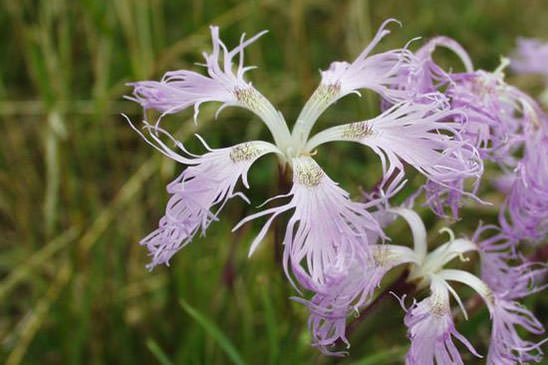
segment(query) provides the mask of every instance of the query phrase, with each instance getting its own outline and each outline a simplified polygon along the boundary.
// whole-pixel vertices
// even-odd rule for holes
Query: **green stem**
[[[59,150],[59,134],[64,132],[61,116],[58,111],[54,110],[48,114],[48,126],[46,130],[45,145],[46,182],[45,187],[44,213],[45,223],[45,229],[46,237],[51,237],[55,231],[55,227],[58,219],[58,208],[60,181]]]

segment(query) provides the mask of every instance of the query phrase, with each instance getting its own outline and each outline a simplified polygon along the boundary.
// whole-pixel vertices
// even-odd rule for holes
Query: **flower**
[[[161,129],[145,124],[145,128],[150,132],[150,140],[138,131],[145,140],[168,156],[189,166],[173,181],[167,185],[167,191],[171,196],[167,204],[164,217],[160,219],[158,228],[141,240],[140,244],[146,246],[153,261],[146,267],[152,269],[159,264],[168,264],[172,256],[191,241],[200,229],[203,235],[211,222],[215,220],[227,201],[232,198],[238,196],[248,202],[247,198],[241,193],[235,191],[236,185],[241,178],[244,187],[249,188],[247,173],[252,164],[258,159],[268,153],[279,153],[278,149],[272,144],[262,141],[255,141],[245,142],[228,148],[212,149],[201,139],[208,152],[200,156],[189,153],[182,144],[176,143],[185,155],[181,155],[170,149],[160,140],[159,135],[163,134],[174,140],[168,133]],[[212,207],[217,207],[216,211],[212,213]]]
[[[351,93],[359,94],[359,89],[369,89],[394,103],[410,99],[410,93],[405,90],[400,90],[395,87],[402,83],[402,78],[406,78],[406,70],[413,67],[414,58],[412,53],[405,48],[393,50],[370,56],[372,50],[391,31],[384,29],[388,24],[397,21],[393,19],[387,19],[380,27],[373,39],[357,58],[351,63],[344,61],[337,61],[332,63],[327,70],[321,72],[321,83],[307,102],[298,117],[292,133],[300,142],[306,142],[314,124],[318,118],[328,107],[339,99]]]
[[[203,66],[207,67],[208,77],[193,71],[185,70],[172,71],[165,74],[160,82],[154,81],[141,81],[127,84],[134,88],[132,96],[126,98],[137,102],[143,106],[144,110],[152,109],[159,110],[162,114],[158,120],[157,125],[164,115],[176,113],[194,105],[194,120],[197,120],[200,105],[205,102],[214,101],[223,103],[217,114],[227,106],[237,106],[245,108],[257,114],[267,126],[275,139],[281,146],[281,141],[289,139],[289,131],[280,113],[276,111],[267,99],[254,88],[250,82],[246,82],[243,77],[246,72],[255,67],[243,65],[243,52],[245,48],[267,32],[264,31],[245,41],[245,34],[242,35],[240,44],[230,52],[220,39],[218,26],[210,27],[213,46],[211,54],[204,53],[205,62]],[[239,60],[236,74],[232,69],[232,59],[239,54]],[[218,63],[222,49],[223,55],[222,66]]]
[[[321,83],[302,109],[291,133],[283,116],[242,76],[250,67],[243,67],[243,50],[264,33],[245,41],[244,35],[237,47],[230,51],[220,39],[217,27],[212,27],[213,52],[204,54],[208,76],[185,70],[168,72],[160,82],[144,81],[133,83],[133,100],[141,104],[145,111],[155,109],[161,113],[154,125],[144,120],[144,133],[128,120],[132,128],[149,144],[168,157],[187,167],[167,188],[170,197],[158,227],[141,241],[152,257],[149,269],[159,264],[168,264],[172,256],[215,221],[228,200],[237,196],[250,203],[236,187],[240,180],[248,189],[247,173],[255,161],[267,154],[276,153],[282,169],[292,170],[292,186],[290,192],[268,199],[265,203],[286,199],[282,203],[247,216],[233,230],[257,218],[268,217],[250,246],[249,255],[254,253],[277,218],[291,212],[283,239],[283,268],[288,279],[301,296],[294,299],[309,310],[308,324],[314,346],[327,355],[344,355],[333,347],[341,341],[350,346],[346,331],[348,317],[368,305],[385,275],[397,265],[408,265],[401,278],[419,291],[430,288],[429,296],[405,309],[404,319],[411,345],[406,358],[406,364],[464,364],[454,341],[455,337],[475,356],[480,357],[469,341],[457,331],[452,315],[449,294],[455,299],[467,320],[467,311],[452,282],[468,285],[484,300],[492,319],[492,332],[487,363],[491,365],[520,363],[541,360],[541,342],[533,342],[520,337],[518,326],[534,334],[543,333],[543,327],[531,312],[518,304],[521,299],[546,287],[538,282],[548,273],[547,265],[525,261],[519,251],[522,241],[536,242],[548,235],[548,165],[544,158],[548,153],[548,118],[529,96],[504,81],[505,60],[495,72],[475,70],[463,46],[446,37],[435,37],[414,54],[407,47],[372,55],[371,51],[389,31],[384,30],[390,19],[382,24],[374,39],[352,63],[335,62],[321,74]],[[162,117],[193,106],[197,117],[200,104],[208,101],[238,106],[254,112],[271,132],[274,143],[255,140],[213,150],[199,137],[208,152],[201,155],[193,154],[159,125]],[[469,196],[481,202],[477,195],[485,160],[491,161],[502,170],[503,179],[494,179],[507,196],[499,217],[499,226],[480,226],[471,239],[459,238],[447,227],[450,240],[429,251],[426,226],[413,207],[419,192],[425,191],[427,205],[438,215],[444,215],[447,207],[456,218],[463,196]],[[349,193],[328,176],[314,159],[317,147],[332,141],[354,142],[370,147],[381,160],[381,177],[374,191],[362,194],[362,201],[352,200]],[[382,97],[384,110],[374,118],[328,128],[309,138],[316,119],[337,99],[364,88],[375,91]],[[406,164],[425,176],[424,186],[410,195],[403,206],[391,207],[390,200],[405,187]],[[383,230],[398,217],[405,219],[410,228],[413,248],[391,242]],[[466,72],[447,72],[434,62],[432,55],[438,46],[449,48],[461,59]],[[466,262],[472,252],[480,253],[481,279],[468,271],[445,268],[456,258]],[[232,60],[237,54],[240,58],[236,72],[232,70]],[[470,192],[463,188],[470,179],[475,182]],[[223,65],[218,65],[222,49]],[[495,233],[483,238],[489,230]]]
[[[548,68],[545,61],[548,57],[548,43],[542,41],[537,39],[517,38],[517,48],[512,56],[511,69],[517,73],[534,73],[548,76]]]
[[[511,265],[510,262],[521,261],[515,254],[515,242],[496,226],[479,226],[473,239],[477,243],[481,260],[481,278],[488,285],[492,292],[490,309],[493,323],[487,363],[491,365],[522,363],[532,361],[538,362],[541,358],[540,343],[523,340],[519,335],[516,327],[520,326],[529,332],[535,334],[542,334],[544,330],[542,325],[529,310],[521,305],[516,301],[546,288],[535,284],[536,280],[545,276],[548,271],[546,265],[533,262],[527,262]],[[480,236],[489,230],[497,232],[492,236],[480,241]],[[537,354],[531,354],[534,350]]]
[[[474,153],[474,149],[468,146],[460,140],[459,133],[460,124],[446,121],[457,112],[447,108],[442,101],[436,100],[429,104],[406,102],[398,103],[378,116],[369,120],[342,125],[326,129],[312,137],[307,144],[307,150],[311,151],[322,144],[334,141],[348,141],[360,143],[370,147],[381,158],[383,169],[383,176],[387,179],[397,174],[394,183],[400,182],[404,176],[403,160],[415,168],[429,179],[445,186],[457,177],[477,177],[481,168],[481,162]]]
[[[408,329],[408,335],[411,345],[406,357],[406,364],[410,365],[457,364],[463,364],[461,356],[452,339],[454,337],[464,344],[473,355],[481,357],[466,338],[456,330],[452,317],[449,302],[449,291],[444,280],[434,275],[430,277],[431,282],[430,287],[431,295],[425,299],[413,305],[407,311],[404,322]]]
[[[350,344],[346,336],[346,319],[353,312],[358,313],[359,308],[369,303],[375,290],[387,272],[396,266],[406,263],[419,261],[418,256],[409,248],[395,245],[375,244],[368,249],[368,254],[364,259],[353,256],[348,253],[340,254],[326,270],[326,281],[319,285],[315,284],[304,275],[296,275],[307,288],[315,293],[310,301],[300,298],[292,298],[296,301],[306,305],[310,312],[308,323],[313,337],[313,344],[326,354],[339,356],[345,353],[331,351],[330,346],[335,345],[340,338],[350,348]]]
[[[487,159],[496,162],[504,169],[517,167],[518,160],[515,155],[529,138],[530,133],[544,123],[546,118],[537,103],[524,93],[516,88],[505,83],[503,71],[509,60],[503,59],[500,67],[493,72],[474,70],[473,65],[466,51],[454,40],[444,37],[435,37],[418,50],[415,55],[417,68],[410,73],[407,82],[397,86],[398,89],[414,90],[416,92],[443,92],[450,104],[450,108],[459,112],[452,117],[453,121],[461,124],[459,136],[463,141],[476,149],[468,150],[468,154],[477,150],[482,160]],[[461,176],[455,176],[452,180],[448,179],[444,185],[434,181],[428,181],[424,188],[429,206],[437,215],[444,215],[445,207],[448,206],[453,216],[458,217],[458,211],[463,196],[467,195],[481,202],[475,195],[479,187],[480,180],[477,179],[471,193],[464,193],[463,188],[465,181]],[[432,54],[439,46],[451,49],[461,60],[465,67],[465,72],[458,73],[446,72],[432,60]],[[420,98],[414,100],[420,102]],[[460,153],[466,153],[465,149]],[[482,174],[480,170],[478,177]]]
[[[287,204],[262,211],[247,217],[233,229],[237,229],[243,224],[251,220],[264,216],[271,215],[251,245],[250,256],[265,236],[270,226],[276,217],[285,212],[295,209],[288,223],[283,241],[284,245],[284,267],[289,278],[289,267],[297,267],[302,264],[307,266],[307,274],[315,285],[323,285],[326,281],[328,268],[338,261],[340,255],[349,252],[363,260],[366,254],[368,232],[373,231],[381,234],[381,230],[367,209],[375,203],[366,204],[352,201],[348,193],[331,180],[314,160],[309,157],[301,157],[292,159],[293,173],[293,186],[291,190],[285,197],[292,197]]]

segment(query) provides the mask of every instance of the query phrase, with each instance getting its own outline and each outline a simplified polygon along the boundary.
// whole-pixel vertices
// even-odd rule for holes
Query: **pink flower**
[[[541,334],[545,331],[542,325],[531,312],[516,301],[538,291],[543,290],[546,286],[536,286],[536,280],[545,276],[548,270],[545,265],[532,262],[514,264],[510,263],[521,260],[514,254],[516,243],[497,228],[492,226],[478,227],[473,239],[477,242],[481,260],[481,278],[492,290],[490,310],[492,319],[492,331],[487,364],[491,365],[523,363],[531,361],[540,362],[542,352],[539,346],[544,342],[536,343],[522,339],[518,332],[517,326],[521,326],[527,331],[534,334]],[[481,241],[479,236],[490,230],[494,230],[496,234]]]
[[[548,57],[548,43],[537,39],[517,38],[517,48],[512,56],[511,67],[516,73],[533,73],[548,76],[548,66],[545,61]]]
[[[245,48],[267,32],[261,32],[248,40],[244,40],[246,34],[242,35],[240,44],[230,52],[219,37],[219,28],[212,25],[211,30],[213,49],[211,54],[203,53],[208,75],[206,76],[193,71],[185,70],[172,71],[165,74],[160,82],[154,81],[143,81],[127,84],[134,87],[133,96],[127,98],[137,102],[143,106],[144,110],[155,109],[162,113],[156,124],[158,124],[164,115],[177,113],[191,106],[194,106],[194,118],[196,122],[199,111],[199,107],[202,103],[214,101],[223,103],[217,114],[227,106],[238,106],[248,109],[258,115],[267,126],[278,144],[282,145],[284,140],[290,140],[289,131],[283,117],[271,104],[268,100],[253,87],[250,82],[245,81],[243,77],[245,72],[255,67],[243,65],[243,52]],[[238,65],[236,72],[232,70],[234,56],[239,56]],[[220,65],[221,50],[223,54],[222,62]]]
[[[376,35],[370,43],[352,63],[336,61],[331,64],[328,70],[321,72],[322,78],[321,85],[329,89],[330,88],[337,92],[336,99],[341,98],[351,93],[354,93],[361,89],[369,89],[374,91],[389,101],[396,102],[407,100],[409,95],[405,90],[401,90],[393,87],[401,83],[401,76],[403,72],[411,67],[414,60],[413,55],[408,49],[398,49],[381,53],[380,54],[370,55],[371,52],[385,36],[391,32],[384,28],[391,22],[399,23],[394,19],[387,19],[380,27]]]
[[[158,228],[141,240],[140,244],[146,246],[153,261],[148,266],[149,270],[160,264],[168,264],[174,254],[189,243],[200,229],[203,235],[211,222],[215,220],[227,201],[232,198],[238,196],[247,202],[247,198],[242,193],[234,191],[240,178],[245,187],[249,188],[247,173],[252,164],[258,159],[268,153],[279,153],[278,149],[268,142],[258,141],[245,142],[228,148],[212,149],[202,140],[208,152],[200,156],[189,153],[182,144],[176,143],[185,155],[181,155],[170,149],[160,140],[159,135],[162,134],[173,140],[169,134],[161,129],[145,125],[150,133],[150,139],[135,129],[146,141],[171,158],[188,166],[178,177],[167,186],[167,191],[171,196],[167,204],[164,217],[160,219]],[[216,210],[212,211],[215,206]]]
[[[294,298],[295,301],[305,304],[310,312],[308,324],[313,337],[313,344],[326,354],[339,356],[345,353],[331,352],[330,347],[340,339],[349,347],[350,345],[345,335],[346,329],[346,319],[353,312],[358,313],[359,308],[369,303],[375,291],[386,273],[394,267],[409,262],[418,262],[419,258],[410,248],[392,245],[373,244],[368,249],[366,258],[353,256],[347,252],[339,255],[326,270],[326,279],[320,286],[307,278],[306,274],[296,275],[304,286],[315,293],[310,301],[300,298]]]
[[[291,197],[290,201],[284,205],[268,209],[245,218],[234,229],[251,220],[264,216],[271,215],[252,244],[250,250],[250,256],[265,236],[274,219],[283,213],[295,209],[288,223],[284,239],[284,266],[289,278],[288,267],[306,266],[306,272],[312,282],[318,285],[323,285],[326,281],[327,270],[338,260],[340,255],[349,252],[363,260],[366,254],[368,232],[372,231],[381,232],[380,228],[367,209],[374,203],[366,204],[352,201],[347,193],[328,177],[315,161],[309,157],[301,157],[292,159],[293,173],[293,186],[291,190],[285,197]]]
[[[449,303],[449,292],[445,281],[432,275],[430,287],[431,295],[425,299],[413,305],[408,309],[404,321],[408,329],[408,336],[411,341],[411,346],[406,357],[406,365],[427,365],[442,364],[446,365],[457,364],[463,364],[460,354],[453,341],[453,336],[464,344],[469,351],[477,357],[481,357],[475,350],[468,340],[457,331],[454,324]]]
[[[378,155],[381,160],[383,168],[383,176],[387,179],[396,174],[395,183],[401,181],[404,177],[404,162],[412,166],[432,181],[445,186],[452,183],[456,178],[477,177],[482,169],[481,160],[475,155],[473,147],[467,146],[459,137],[460,124],[445,120],[457,113],[447,108],[442,101],[433,101],[429,104],[405,102],[394,105],[377,117],[369,120],[333,127],[325,130],[312,137],[307,144],[307,149],[311,151],[321,144],[334,141],[348,141],[360,143],[369,147]]]
[[[530,362],[540,362],[543,354],[540,347],[545,341],[538,343],[533,342],[522,339],[518,333],[518,325],[530,333],[541,334],[545,331],[542,325],[531,312],[515,301],[502,298],[495,294],[492,318],[493,321],[491,339],[487,361],[487,365],[510,365],[518,363],[522,364]]]
[[[485,301],[493,322],[492,336],[487,362],[494,365],[541,360],[540,344],[519,337],[519,326],[534,334],[542,333],[543,327],[531,312],[521,306],[517,301],[546,287],[537,283],[548,271],[546,265],[525,262],[519,254],[519,241],[538,240],[548,235],[548,118],[529,96],[504,82],[504,63],[494,72],[475,70],[467,53],[458,43],[446,37],[436,37],[414,54],[405,48],[372,55],[371,50],[390,32],[386,30],[387,20],[372,41],[352,63],[335,62],[321,74],[321,83],[302,109],[291,133],[280,112],[243,77],[248,68],[243,65],[243,50],[264,33],[245,41],[243,35],[238,46],[230,51],[220,39],[217,27],[211,27],[213,47],[211,54],[204,54],[207,75],[185,70],[169,72],[159,81],[143,81],[131,84],[134,88],[131,99],[141,104],[145,110],[154,109],[162,113],[154,125],[144,122],[145,133],[130,125],[149,144],[168,157],[187,167],[167,188],[170,197],[158,227],[141,241],[152,257],[149,269],[159,264],[167,264],[175,253],[190,242],[200,232],[203,236],[229,199],[238,196],[247,199],[236,187],[240,181],[248,188],[247,174],[253,163],[265,154],[276,153],[282,168],[292,170],[293,184],[290,191],[266,201],[285,199],[283,203],[245,217],[234,229],[254,219],[266,217],[266,221],[248,250],[250,256],[265,238],[274,220],[286,212],[290,215],[283,239],[283,265],[286,275],[301,296],[294,300],[305,305],[310,314],[308,323],[314,345],[327,355],[343,355],[332,350],[339,340],[349,345],[346,332],[347,317],[369,304],[384,275],[397,265],[408,264],[407,281],[416,285],[418,291],[430,287],[430,295],[406,310],[405,323],[411,344],[406,360],[408,365],[464,364],[454,341],[455,337],[474,355],[480,357],[469,342],[456,329],[451,313],[449,292],[467,317],[465,306],[450,282],[465,284],[475,290]],[[207,152],[202,155],[194,155],[158,125],[164,115],[194,107],[196,120],[201,102],[222,102],[221,108],[231,105],[245,108],[256,114],[271,132],[274,142],[251,141],[213,150],[202,140]],[[476,195],[483,172],[483,160],[492,160],[511,178],[504,187],[508,195],[499,218],[500,227],[480,227],[472,239],[458,238],[446,227],[450,239],[429,252],[425,223],[412,207],[419,192],[425,191],[428,205],[437,215],[443,215],[448,206],[456,217],[463,197]],[[317,147],[332,141],[356,142],[371,148],[382,162],[382,176],[373,193],[363,193],[364,201],[352,201],[350,194],[329,177],[313,158]],[[328,128],[309,138],[311,130],[319,116],[337,100],[361,89],[371,89],[383,98],[385,110],[375,118]],[[405,207],[390,208],[390,199],[404,187],[407,167],[414,168],[425,177],[425,184],[408,198]],[[382,230],[395,219],[396,215],[403,217],[409,225],[414,248],[385,243],[388,238]],[[437,47],[445,47],[455,52],[464,64],[465,73],[446,72],[433,61],[432,54]],[[478,252],[481,260],[481,279],[467,271],[446,268],[456,257],[465,262],[469,252]],[[470,179],[475,183],[470,191],[463,188]],[[485,238],[479,237],[490,229],[495,233]],[[238,55],[238,66],[233,70],[233,58]]]

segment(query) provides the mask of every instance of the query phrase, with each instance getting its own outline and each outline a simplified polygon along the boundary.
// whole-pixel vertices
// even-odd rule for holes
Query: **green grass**
[[[164,0],[81,0],[22,1],[1,0],[0,11],[0,254],[0,360],[9,364],[108,363],[210,364],[235,363],[299,364],[304,363],[399,364],[407,344],[400,305],[390,300],[371,314],[353,335],[349,358],[338,360],[323,357],[309,345],[305,309],[288,299],[294,293],[276,262],[271,236],[251,259],[246,258],[248,246],[259,225],[247,225],[242,233],[229,233],[235,222],[276,191],[275,159],[264,159],[250,172],[252,207],[235,200],[227,205],[219,223],[212,224],[205,238],[199,238],[177,255],[169,268],[159,267],[151,273],[145,270],[146,251],[136,243],[157,224],[167,199],[165,185],[182,169],[144,144],[119,115],[125,112],[138,121],[140,109],[121,97],[130,91],[124,84],[128,81],[159,77],[167,70],[195,67],[202,51],[210,49],[208,25],[217,23],[227,44],[234,45],[243,31],[250,35],[267,28],[270,32],[246,52],[247,63],[261,67],[249,73],[256,87],[275,103],[291,123],[318,82],[320,70],[334,60],[349,59],[357,55],[383,20],[392,16],[404,22],[379,48],[399,47],[412,37],[444,34],[455,38],[469,50],[478,67],[492,69],[513,48],[516,35],[548,37],[548,6],[543,1],[497,0],[468,1],[434,0],[401,1],[319,0],[168,1]],[[194,150],[199,146],[190,136],[198,130],[214,148],[253,138],[269,138],[265,130],[253,116],[240,110],[227,110],[214,121],[215,106],[203,106],[198,126],[193,125],[191,111],[166,119],[166,126]],[[371,186],[378,177],[378,163],[362,148],[335,144],[317,156],[330,175],[355,194],[360,186]],[[365,102],[351,96],[326,113],[319,126],[376,114],[376,99],[367,93]],[[477,313],[462,329],[484,352],[488,330],[486,313]],[[478,219],[493,220],[497,211],[468,209],[470,218],[460,226],[468,232]],[[528,302],[546,323],[548,301],[542,293]],[[407,233],[394,230],[395,238],[404,242]],[[538,85],[515,82],[533,90]],[[434,218],[426,215],[433,228]]]

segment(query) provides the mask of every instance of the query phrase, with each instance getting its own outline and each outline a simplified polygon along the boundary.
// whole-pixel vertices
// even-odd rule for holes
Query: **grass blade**
[[[351,364],[352,365],[374,365],[397,364],[401,364],[404,355],[408,349],[408,346],[402,346],[400,347],[395,347],[388,350],[384,351],[377,352],[372,355],[365,357],[358,361]]]
[[[173,363],[157,343],[152,338],[148,338],[146,342],[147,347],[161,365],[173,365]]]
[[[278,338],[278,333],[277,322],[275,316],[274,311],[271,300],[268,293],[267,286],[263,286],[262,291],[262,296],[265,313],[266,328],[269,341],[270,357],[270,364],[277,364],[279,356],[279,346],[280,342]]]
[[[185,301],[181,298],[180,304],[187,313],[206,330],[206,331],[218,344],[233,362],[238,365],[242,365],[246,364],[242,357],[234,346],[230,341],[215,324],[202,314],[192,307]]]

